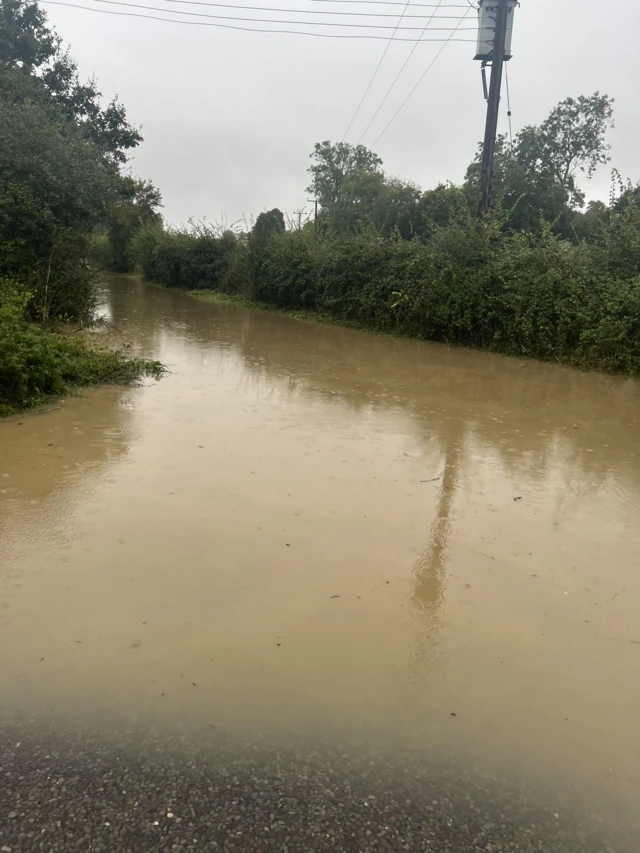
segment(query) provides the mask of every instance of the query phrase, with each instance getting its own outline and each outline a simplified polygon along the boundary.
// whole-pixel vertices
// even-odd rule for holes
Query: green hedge
[[[274,234],[269,240],[256,241],[225,237],[216,246],[214,237],[157,232],[155,245],[147,232],[147,263],[142,265],[147,278],[171,286],[211,289],[240,294],[282,309],[319,311],[381,331],[616,372],[640,374],[640,262],[638,217],[635,213],[623,222],[621,217],[597,245],[573,244],[555,237],[548,228],[541,234],[500,234],[498,229],[470,222],[437,230],[427,241],[385,239],[372,233],[346,237],[316,234],[308,230]]]

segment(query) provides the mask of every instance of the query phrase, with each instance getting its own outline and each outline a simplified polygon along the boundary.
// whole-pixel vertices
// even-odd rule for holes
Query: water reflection
[[[568,497],[574,501],[577,489],[607,487],[611,477],[640,489],[639,391],[637,381],[567,370],[554,366],[368,334],[302,322],[222,304],[194,303],[178,292],[153,287],[150,301],[145,284],[118,281],[112,291],[112,316],[117,326],[126,327],[145,352],[177,361],[182,357],[204,363],[207,353],[241,356],[245,370],[268,381],[283,380],[291,393],[303,388],[332,400],[336,397],[355,410],[399,409],[411,418],[427,446],[435,439],[440,447],[449,430],[449,419],[462,419],[477,442],[499,455],[501,463],[513,478],[539,483],[557,476],[560,459]]]
[[[445,569],[447,549],[452,530],[452,511],[458,477],[458,470],[462,449],[462,443],[460,425],[455,428],[452,424],[444,448],[444,469],[439,490],[435,517],[430,530],[428,546],[418,560],[415,567],[415,586],[413,598],[418,609],[424,612],[426,618],[432,623],[436,623],[438,618],[437,612],[444,595],[446,584],[446,574]]]
[[[134,397],[128,388],[90,389],[77,396],[59,400],[45,406],[38,412],[15,416],[0,423],[0,544],[5,561],[0,561],[0,574],[3,566],[8,567],[12,544],[37,537],[38,529],[46,529],[54,542],[67,535],[75,507],[90,494],[92,489],[108,479],[111,466],[126,453],[134,434],[133,406]]]
[[[640,710],[640,657],[636,654],[640,485],[637,426],[640,415],[640,385],[623,379],[582,374],[536,363],[382,337],[209,303],[124,279],[110,284],[110,320],[133,349],[164,361],[172,373],[145,390],[102,389],[63,403],[59,411],[0,427],[0,452],[12,451],[0,544],[0,557],[10,559],[13,584],[0,588],[0,600],[11,602],[0,640],[0,704],[96,714],[120,705],[144,719],[157,717],[195,726],[327,726],[373,730],[391,737],[407,732],[418,746],[440,742],[485,765],[511,761],[602,787],[626,803],[638,792],[636,718]]]

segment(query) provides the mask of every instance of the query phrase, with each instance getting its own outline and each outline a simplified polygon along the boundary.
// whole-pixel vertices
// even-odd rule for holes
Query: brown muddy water
[[[0,424],[0,715],[38,716],[86,725],[96,720],[208,732],[271,731],[274,738],[308,737],[318,732],[437,754],[545,790],[550,803],[568,792],[632,836],[638,832],[640,779],[640,381],[584,374],[553,366],[372,335],[194,299],[182,293],[115,278],[106,288],[104,312],[137,352],[163,360],[171,373],[139,387],[94,389]]]

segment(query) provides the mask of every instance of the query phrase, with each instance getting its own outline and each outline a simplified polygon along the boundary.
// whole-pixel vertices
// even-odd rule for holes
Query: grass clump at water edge
[[[0,417],[41,403],[49,397],[67,393],[73,388],[101,383],[128,384],[144,376],[159,377],[165,369],[159,362],[138,358],[131,358],[109,349],[95,349],[83,336],[66,334],[29,321],[28,316],[29,295],[13,282],[0,279]]]

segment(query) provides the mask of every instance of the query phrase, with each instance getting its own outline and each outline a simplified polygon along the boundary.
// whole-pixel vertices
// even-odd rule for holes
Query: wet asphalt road
[[[425,759],[397,753],[376,756],[335,744],[281,743],[276,748],[253,738],[226,740],[213,730],[199,742],[140,731],[121,736],[77,730],[63,732],[13,724],[0,730],[0,853],[57,853],[77,851],[108,853],[176,853],[180,851],[278,851],[282,853],[380,851],[489,851],[503,853],[631,853],[633,846],[609,835],[596,815],[581,818],[553,803],[535,804],[507,783],[432,767]]]

